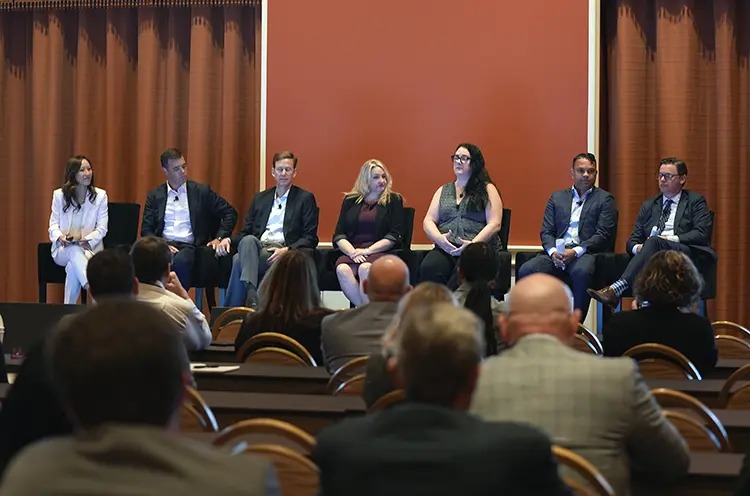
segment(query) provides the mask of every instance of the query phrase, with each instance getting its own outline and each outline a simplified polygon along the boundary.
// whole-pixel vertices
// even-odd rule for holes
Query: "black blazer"
[[[315,248],[318,243],[318,208],[314,194],[296,186],[292,186],[289,192],[283,225],[283,229],[286,247],[294,248]],[[246,235],[252,235],[259,239],[266,230],[271,209],[273,205],[276,187],[272,187],[255,195],[247,213],[242,231],[231,238],[232,246],[236,246]]]
[[[194,237],[194,245],[203,246],[216,237],[225,237],[230,236],[237,222],[237,211],[223,198],[217,194],[207,185],[188,180],[186,184],[191,224]],[[143,214],[141,236],[162,236],[164,228],[164,220],[167,198],[167,185],[164,183],[148,192]],[[218,231],[215,227],[218,222]]]
[[[587,253],[597,253],[613,250],[617,226],[618,213],[615,205],[613,196],[607,191],[594,187],[584,202],[580,216],[578,233],[581,246],[586,248]],[[572,187],[552,194],[546,207],[540,236],[544,250],[547,251],[555,246],[556,239],[562,238],[569,227],[570,223],[573,194]]]
[[[689,190],[682,190],[675,217],[675,235],[679,236],[679,242],[695,250],[704,251],[716,259],[716,253],[710,246],[710,237],[712,230],[712,218],[705,199],[702,195]],[[655,197],[644,202],[641,207],[632,232],[626,244],[627,253],[631,254],[635,245],[644,243],[650,234],[652,227],[657,225],[663,206],[663,195],[659,194]]]
[[[659,308],[648,306],[640,309],[615,313],[605,324],[603,330],[604,356],[621,356],[626,351],[636,345],[652,342],[669,346],[684,354],[697,368],[702,375],[711,370],[716,365],[717,357],[713,328],[708,320],[693,313],[684,313],[675,308]]]
[[[393,249],[400,248],[403,240],[404,230],[404,222],[403,199],[399,194],[391,193],[387,205],[376,205],[376,240],[387,239],[394,243]],[[356,197],[350,197],[343,200],[333,239],[334,249],[338,240],[345,239],[351,239],[355,234],[358,222],[358,216],[365,202],[356,203]]]
[[[378,495],[401,496],[428,495],[432,496],[539,495],[552,496],[570,493],[560,481],[547,437],[532,426],[507,422],[497,423],[486,422],[468,413],[434,405],[407,402],[382,411],[360,417],[352,417],[325,429],[319,435],[312,457],[320,469],[320,494],[325,496]]]

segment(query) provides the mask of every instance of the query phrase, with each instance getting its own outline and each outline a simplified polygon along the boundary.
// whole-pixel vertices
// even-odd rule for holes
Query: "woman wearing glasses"
[[[448,285],[453,290],[456,286],[455,269],[459,256],[465,247],[473,242],[485,242],[496,252],[503,248],[498,235],[501,225],[503,204],[499,192],[489,177],[481,151],[477,146],[470,144],[459,144],[452,158],[455,180],[440,187],[434,194],[423,222],[423,228],[428,236],[436,245],[425,257],[420,267],[420,281],[431,281]]]
[[[398,193],[392,192],[392,177],[383,162],[372,158],[363,164],[351,191],[345,195],[334,234],[333,243],[342,254],[335,262],[337,277],[341,288],[346,297],[356,306],[367,303],[368,299],[361,284],[366,280],[372,262],[387,252],[401,247],[404,227],[403,216],[403,199]]]

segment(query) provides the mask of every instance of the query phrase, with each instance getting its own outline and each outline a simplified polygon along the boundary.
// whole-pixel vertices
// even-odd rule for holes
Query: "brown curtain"
[[[712,320],[727,319],[750,324],[748,304],[750,293],[750,163],[750,2],[743,0],[619,0],[602,2],[603,28],[603,83],[604,123],[602,141],[604,183],[615,196],[619,210],[618,246],[622,247],[631,230],[641,202],[658,193],[656,174],[660,157],[677,156],[685,160],[689,169],[688,188],[705,195],[710,209],[715,211],[713,243],[719,254],[717,299],[709,308]]]
[[[0,301],[36,301],[36,244],[46,238],[52,190],[60,186],[67,157],[82,153],[92,160],[96,185],[107,190],[110,200],[144,203],[146,192],[165,180],[157,157],[167,147],[179,147],[187,157],[189,178],[208,183],[238,209],[241,217],[258,185],[259,115],[260,5],[249,1],[244,4],[167,7],[114,8],[99,0],[96,8],[71,8],[71,1],[50,8],[0,11],[0,191],[0,235],[4,241],[0,269]]]

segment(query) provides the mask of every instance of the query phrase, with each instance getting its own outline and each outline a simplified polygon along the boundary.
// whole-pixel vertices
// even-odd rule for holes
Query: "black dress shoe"
[[[616,294],[612,288],[608,286],[600,290],[588,289],[587,290],[588,295],[599,302],[608,306],[612,308],[616,308],[620,302],[620,298]]]

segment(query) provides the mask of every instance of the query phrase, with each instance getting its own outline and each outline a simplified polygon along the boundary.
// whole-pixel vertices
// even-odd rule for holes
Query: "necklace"
[[[457,184],[459,183],[454,183],[455,185],[456,192],[459,199],[462,199],[464,196],[464,188],[462,188]]]

